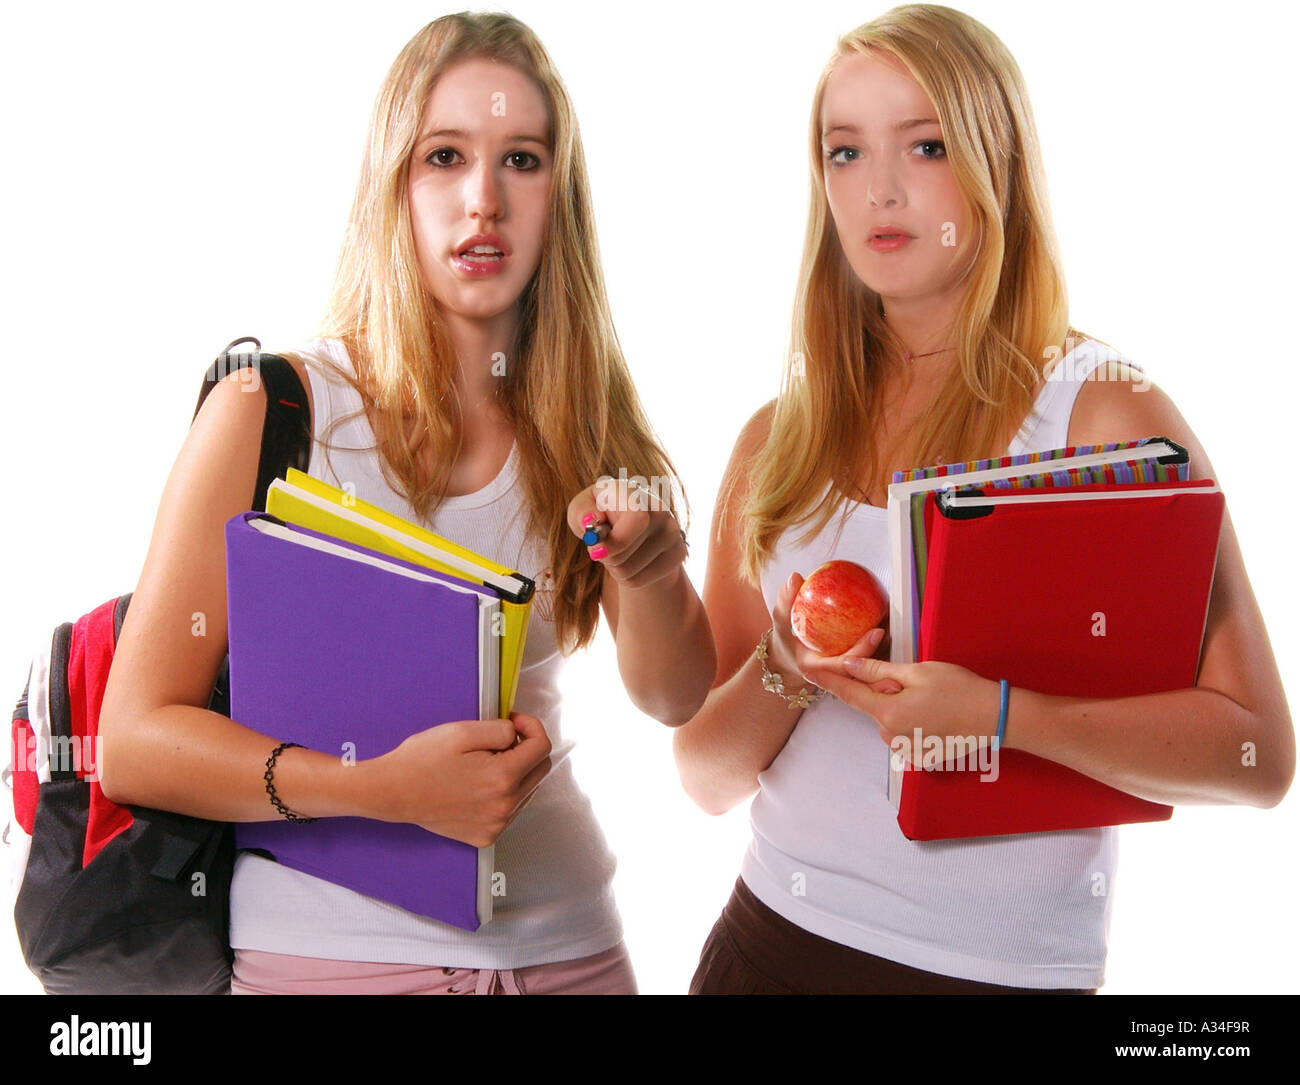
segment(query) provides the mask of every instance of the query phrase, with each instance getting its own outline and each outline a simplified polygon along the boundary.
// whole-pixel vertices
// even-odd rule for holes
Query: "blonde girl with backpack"
[[[603,285],[584,158],[571,102],[547,54],[531,30],[509,16],[460,14],[430,22],[401,50],[380,91],[329,310],[321,336],[287,355],[309,394],[315,438],[308,472],[534,577],[539,585],[515,707],[510,719],[453,721],[415,734],[389,753],[348,767],[332,754],[288,747],[275,757],[271,785],[284,808],[301,817],[359,816],[410,823],[477,846],[492,844],[507,890],[480,931],[465,932],[244,852],[238,858],[230,897],[235,992],[635,992],[611,885],[615,862],[568,762],[550,768],[561,735],[558,678],[564,656],[592,640],[602,608],[617,643],[621,676],[636,707],[671,726],[693,716],[714,677],[714,651],[703,608],[683,569],[686,545],[676,473],[645,417],[615,336]],[[251,502],[264,400],[234,376],[213,390],[193,426],[165,488],[149,552],[125,623],[103,706],[104,791],[111,798],[236,823],[277,818],[263,775],[280,740],[204,709],[225,648],[226,609],[223,524]],[[619,474],[657,480],[652,497],[630,493]],[[188,633],[195,611],[206,614],[207,637]]]

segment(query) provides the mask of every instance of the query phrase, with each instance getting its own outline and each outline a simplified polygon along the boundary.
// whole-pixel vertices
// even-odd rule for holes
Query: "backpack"
[[[13,716],[11,781],[14,815],[4,840],[15,852],[14,875],[21,878],[13,914],[25,962],[50,994],[229,993],[233,957],[229,944],[229,892],[235,857],[233,825],[139,806],[121,806],[106,799],[98,783],[98,716],[117,640],[131,595],[111,599],[76,621],[57,627],[49,648],[35,659]],[[231,349],[254,338],[233,341],[207,371],[194,415],[217,383],[235,369],[256,368],[268,391],[254,508],[263,511],[270,482],[291,466],[306,471],[311,447],[310,413],[300,378],[286,360],[270,354],[230,354]],[[229,716],[228,659],[223,662],[208,708]]]

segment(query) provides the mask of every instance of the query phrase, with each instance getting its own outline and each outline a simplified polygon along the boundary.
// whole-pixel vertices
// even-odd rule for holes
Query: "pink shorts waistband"
[[[583,958],[516,969],[456,969],[414,965],[332,960],[252,950],[235,949],[231,994],[637,994],[636,981],[626,946],[621,942],[607,951]]]

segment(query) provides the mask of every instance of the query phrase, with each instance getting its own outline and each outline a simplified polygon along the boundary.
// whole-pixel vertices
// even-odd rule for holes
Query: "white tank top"
[[[623,936],[611,889],[615,862],[567,759],[548,775],[523,811],[496,842],[494,870],[504,875],[504,896],[495,896],[493,919],[475,932],[468,932],[341,887],[248,852],[238,853],[231,893],[231,943],[232,947],[331,959],[467,968],[511,969],[584,957],[612,948]],[[311,357],[323,355],[347,372],[353,372],[346,350],[338,340],[316,340],[300,351],[309,361],[315,439],[308,474],[340,487],[351,484],[359,498],[420,523],[409,503],[384,480],[372,429],[361,410],[360,397],[352,386]],[[517,484],[517,446],[498,476],[476,493],[446,498],[425,525],[539,581],[550,560],[540,539],[525,534],[527,512],[522,488]],[[563,663],[552,623],[543,616],[540,595],[531,612],[515,709],[539,717],[553,746],[561,742],[560,694],[556,683]]]
[[[772,910],[815,935],[909,966],[962,979],[1025,987],[1093,988],[1102,986],[1118,835],[1113,828],[917,843],[904,838],[886,794],[889,751],[869,717],[829,696],[806,708],[781,753],[758,778],[760,789],[751,806],[752,842],[742,862],[741,876],[752,892]],[[864,564],[888,590],[891,574],[885,509],[857,503],[830,520],[820,535],[796,546],[801,527],[784,533],[761,574],[761,587],[769,610],[792,571],[803,574],[836,557]],[[1009,454],[1065,447],[1071,411],[1082,381],[1101,362],[1124,357],[1090,339],[1067,355],[1045,383]]]

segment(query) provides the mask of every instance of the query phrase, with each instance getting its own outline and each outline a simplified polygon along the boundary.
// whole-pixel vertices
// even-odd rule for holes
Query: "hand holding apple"
[[[790,616],[793,602],[803,582],[802,578],[798,572],[792,573],[780,590],[775,604],[771,611],[773,634],[768,651],[768,669],[781,675],[789,692],[795,692],[800,686],[815,687],[816,683],[804,676],[818,657],[796,638],[791,627]]]
[[[842,560],[832,560],[818,567],[802,584],[794,598],[790,613],[790,626],[795,636],[812,651],[825,656],[840,656],[858,643],[869,631],[881,625],[888,613],[888,598],[870,572],[858,564]]]
[[[780,589],[775,605],[771,611],[773,633],[768,652],[768,669],[782,676],[788,692],[795,692],[800,686],[817,688],[821,685],[815,678],[829,664],[829,658],[812,651],[794,635],[791,625],[791,614],[794,601],[804,582],[800,574],[795,571]],[[852,646],[865,657],[879,652],[887,641],[887,631],[881,627],[871,631]],[[886,679],[883,684],[871,686],[878,692],[892,692],[898,684]],[[837,661],[835,675],[842,675]]]

